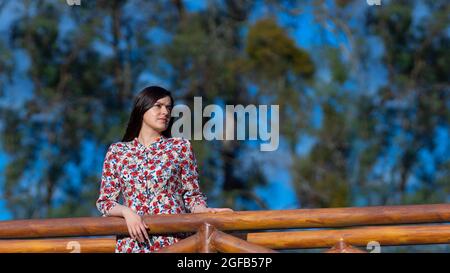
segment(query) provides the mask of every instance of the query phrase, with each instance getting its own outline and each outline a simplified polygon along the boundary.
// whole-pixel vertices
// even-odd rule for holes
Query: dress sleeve
[[[117,204],[119,200],[120,188],[119,177],[117,173],[117,168],[118,158],[114,151],[114,143],[108,149],[104,160],[103,167],[99,197],[96,202],[97,209],[105,216],[109,216],[109,211]]]
[[[188,140],[184,140],[181,150],[181,181],[183,189],[183,198],[186,209],[191,212],[194,207],[198,205],[203,205],[207,208],[206,197],[200,190],[198,180],[198,169],[195,156],[190,142]]]

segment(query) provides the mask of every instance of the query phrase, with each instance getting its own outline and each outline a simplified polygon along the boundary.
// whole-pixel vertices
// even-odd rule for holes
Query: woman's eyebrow
[[[172,107],[172,104],[165,104],[157,102],[156,101],[155,105],[163,105],[167,107]]]

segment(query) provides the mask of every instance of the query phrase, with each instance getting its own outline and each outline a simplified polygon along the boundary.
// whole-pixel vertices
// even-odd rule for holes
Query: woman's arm
[[[125,217],[128,213],[133,212],[130,208],[120,204],[116,204],[113,208],[109,210],[108,216],[114,216],[121,217],[125,218]]]
[[[221,212],[232,212],[234,211],[230,208],[210,208],[200,205],[196,205],[198,206],[194,206],[191,212],[194,213],[199,213],[214,212],[212,213]]]
[[[192,212],[194,207],[199,206],[203,207],[207,207],[206,197],[200,190],[198,180],[198,171],[196,159],[194,155],[190,141],[183,139],[183,141],[180,153],[180,167],[181,165],[180,175],[183,191],[183,199],[185,207],[188,211]]]
[[[96,202],[97,209],[105,216],[109,216],[110,211],[118,204],[118,202],[120,191],[119,177],[117,173],[117,168],[118,158],[115,151],[115,146],[113,143],[108,149],[104,160],[101,180],[100,193],[99,197]]]
[[[119,160],[114,151],[114,145],[111,145],[108,149],[104,162],[103,167],[100,191],[99,197],[96,203],[98,210],[105,216],[116,216],[125,218],[130,236],[134,239],[137,239],[143,243],[144,238],[149,239],[148,234],[146,230],[148,227],[143,220],[143,218],[127,207],[118,203],[118,200],[120,192],[119,176],[117,171],[117,167]]]
[[[208,208],[206,201],[207,198],[204,195],[200,190],[198,180],[198,169],[194,153],[191,144],[188,140],[185,140],[184,146],[182,147],[181,156],[182,160],[181,165],[181,180],[183,187],[185,191],[183,195],[185,206],[189,211],[193,213],[212,212],[231,212],[234,210],[227,208]]]

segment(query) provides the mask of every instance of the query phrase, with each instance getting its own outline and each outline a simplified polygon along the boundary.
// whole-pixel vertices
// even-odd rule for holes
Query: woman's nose
[[[167,117],[170,113],[170,112],[168,108],[167,107],[163,107],[162,109],[163,115],[164,113]]]

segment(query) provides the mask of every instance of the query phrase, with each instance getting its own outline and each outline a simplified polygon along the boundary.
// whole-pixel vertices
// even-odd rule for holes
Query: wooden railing
[[[208,213],[194,214],[158,215],[145,216],[144,220],[149,227],[149,234],[170,234],[182,232],[195,232],[195,234],[170,246],[162,248],[158,252],[240,252],[265,253],[283,249],[326,248],[326,252],[364,252],[368,244],[375,243],[381,246],[435,244],[450,244],[450,204],[426,205],[390,206],[283,210],[261,211],[243,211],[212,214]],[[0,252],[114,252],[116,239],[115,235],[128,234],[125,219],[117,217],[82,217],[78,218],[39,219],[0,221]]]

